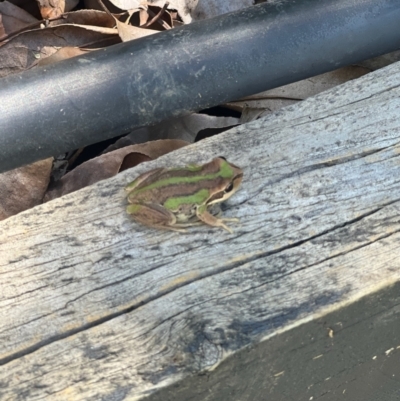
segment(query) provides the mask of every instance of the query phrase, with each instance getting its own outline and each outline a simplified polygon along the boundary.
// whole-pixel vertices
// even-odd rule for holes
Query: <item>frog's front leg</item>
[[[234,232],[223,222],[237,222],[240,220],[236,218],[219,218],[213,215],[207,211],[207,205],[205,205],[198,208],[197,207],[196,213],[197,217],[206,224],[215,227],[220,227],[226,230],[232,234]]]
[[[127,206],[127,213],[131,215],[134,220],[140,223],[150,227],[175,231],[184,232],[187,231],[173,226],[176,224],[176,218],[174,214],[160,205],[156,204],[149,204],[133,203]]]

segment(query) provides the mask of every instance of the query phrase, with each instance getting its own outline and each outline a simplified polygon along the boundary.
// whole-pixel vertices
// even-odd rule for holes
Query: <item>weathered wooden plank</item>
[[[324,400],[332,401],[343,400],[393,400],[398,398],[400,366],[398,362],[399,350],[394,346],[400,328],[398,298],[399,284],[363,298],[357,302],[319,318],[311,319],[301,325],[274,335],[269,339],[235,353],[225,360],[214,370],[202,375],[195,375],[180,383],[157,393],[145,400],[154,401],[190,400],[199,401],[240,399],[244,401],[261,400],[293,400],[297,401]]]
[[[399,282],[400,134],[400,64],[396,64],[281,111],[263,120],[251,123],[121,174],[116,177],[0,222],[0,397],[7,400],[72,399],[85,400],[114,399],[139,400],[151,394],[156,399],[221,399],[225,385],[233,390],[228,399],[252,399],[249,394],[268,394],[280,399],[276,389],[287,379],[296,366],[284,352],[286,366],[282,367],[278,355],[266,351],[287,336],[293,346],[297,333],[331,315],[334,323],[346,316],[350,322],[356,300],[367,303],[381,295],[396,305],[396,299],[389,287]],[[229,202],[225,215],[242,218],[233,235],[204,227],[194,228],[187,234],[151,230],[133,223],[125,213],[124,184],[141,172],[153,167],[205,161],[221,154],[245,169],[243,187]],[[253,378],[251,387],[233,378],[249,351],[253,361],[244,377]],[[306,388],[298,389],[291,379],[292,389],[304,400],[317,395]],[[224,388],[215,385],[209,392],[207,383],[196,377],[201,371]],[[386,312],[371,309],[363,319],[371,319]],[[400,343],[400,335],[395,332],[390,338],[395,349]],[[325,329],[319,338],[334,342]],[[378,345],[372,353],[388,345],[389,339]],[[264,369],[267,378],[261,380],[257,370]],[[180,385],[167,390],[165,385]],[[320,396],[326,387],[319,386]]]

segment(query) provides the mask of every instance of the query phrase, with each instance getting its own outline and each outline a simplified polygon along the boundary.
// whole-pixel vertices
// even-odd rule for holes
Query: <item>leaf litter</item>
[[[76,164],[78,160],[87,149],[78,149],[7,172],[0,175],[0,220],[4,219],[41,203],[77,190],[103,179],[111,177],[119,172],[192,143],[206,132],[221,132],[239,124],[253,120],[339,84],[358,77],[384,64],[400,59],[400,53],[383,60],[377,59],[359,66],[352,66],[222,105],[218,110],[222,117],[205,111],[201,114],[194,113],[180,118],[175,118],[150,127],[139,128],[109,144],[101,151]],[[7,0],[0,3],[0,78],[39,66],[51,64],[125,41],[133,40],[196,21],[213,17],[253,5],[253,0],[150,0],[67,0]]]

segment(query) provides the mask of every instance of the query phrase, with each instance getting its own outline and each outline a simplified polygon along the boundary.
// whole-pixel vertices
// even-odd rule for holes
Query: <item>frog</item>
[[[185,167],[165,168],[157,168],[142,174],[125,187],[128,201],[127,212],[137,222],[153,228],[183,232],[189,227],[203,224],[224,229],[230,233],[234,233],[232,229],[224,223],[229,222],[238,222],[238,218],[220,218],[220,204],[229,198],[238,190],[243,178],[243,169],[229,162],[223,157],[217,157],[206,164],[191,164]]]

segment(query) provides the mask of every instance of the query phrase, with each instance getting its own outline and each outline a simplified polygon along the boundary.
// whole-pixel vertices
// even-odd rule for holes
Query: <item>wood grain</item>
[[[35,208],[0,223],[0,399],[5,400],[141,400],[151,395],[158,399],[222,399],[214,386],[208,393],[206,383],[182,392],[200,373],[204,375],[225,372],[226,384],[242,353],[267,346],[285,333],[295,333],[306,324],[333,313],[345,315],[355,303],[391,288],[400,280],[400,156],[400,67],[397,63],[283,110],[267,118],[250,123],[122,173],[118,176]],[[204,162],[221,155],[244,169],[242,189],[226,204],[225,216],[241,218],[233,235],[206,227],[195,227],[185,234],[152,230],[134,223],[125,212],[124,185],[140,173],[154,167],[182,165],[191,162]],[[267,395],[276,384],[272,363],[263,353],[254,352],[253,358],[271,380],[261,385],[254,371],[253,391],[259,385]],[[230,400],[245,400],[250,391],[228,395]],[[400,333],[393,340],[394,353],[399,353]],[[311,397],[308,389],[297,398]]]

